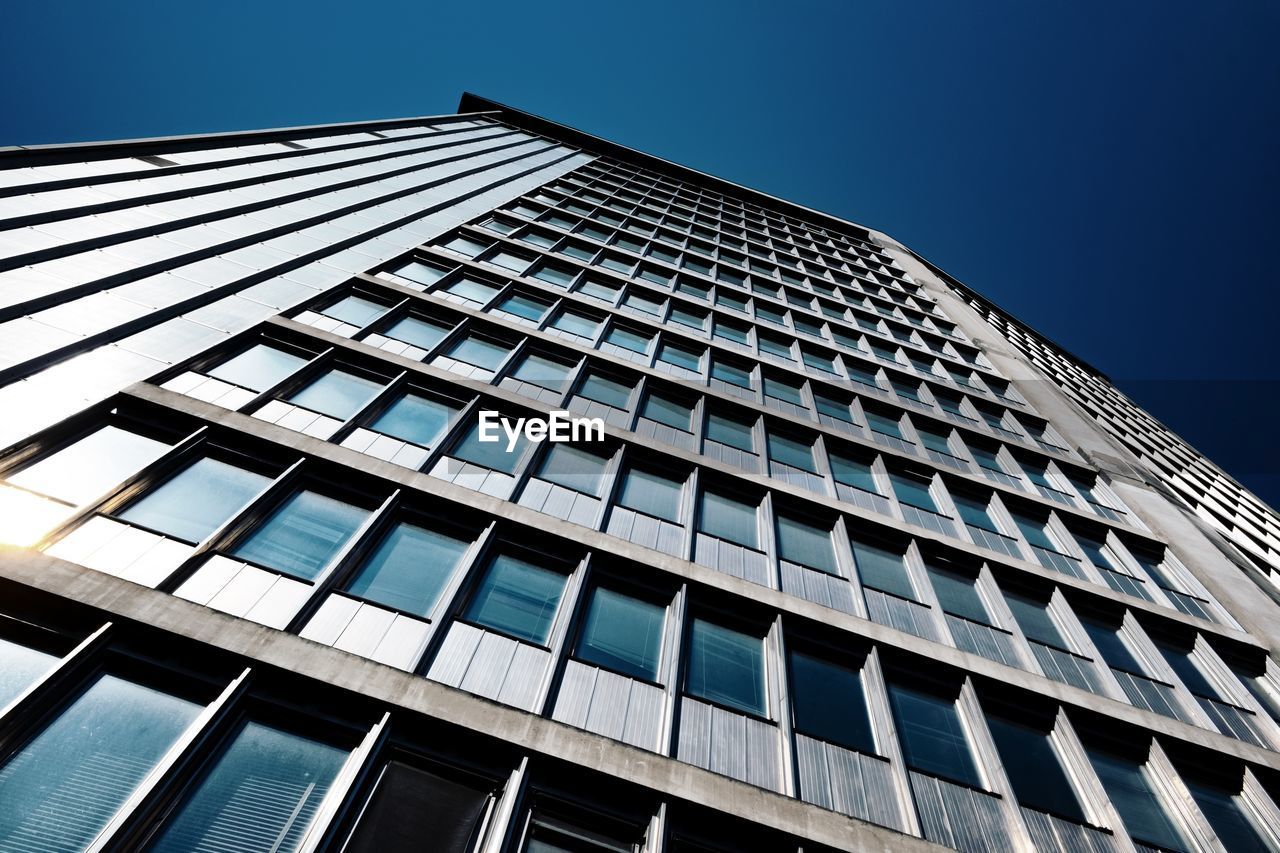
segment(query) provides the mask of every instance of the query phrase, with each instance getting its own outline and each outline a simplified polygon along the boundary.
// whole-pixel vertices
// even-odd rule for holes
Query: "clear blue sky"
[[[1280,245],[1280,7],[1272,2],[889,2],[581,2],[463,3],[295,0],[106,3],[73,1],[9,3],[0,39],[0,144],[43,143],[214,131],[452,112],[464,89],[888,232],[1090,362],[1274,505],[1280,501],[1280,457],[1272,440],[1280,381],[1273,253]]]

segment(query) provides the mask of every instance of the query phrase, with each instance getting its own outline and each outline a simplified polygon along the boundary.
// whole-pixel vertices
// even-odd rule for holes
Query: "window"
[[[600,325],[599,321],[583,314],[569,310],[563,310],[551,324],[552,328],[584,338],[594,339]]]
[[[1001,473],[1005,473],[997,458],[997,452],[984,448],[971,446],[969,449],[980,466],[986,469]]]
[[[389,531],[346,588],[350,594],[407,613],[424,618],[429,616],[444,586],[460,562],[470,544],[467,540],[405,522],[399,522]]]
[[[652,341],[652,336],[647,333],[631,330],[621,326],[613,326],[605,336],[605,341],[626,350],[640,354],[646,354]]]
[[[542,264],[533,272],[532,277],[557,287],[568,288],[577,274],[577,270],[572,267],[547,262]]]
[[[1042,644],[1065,650],[1067,645],[1049,612],[1048,603],[1018,592],[1004,591],[1004,597],[1015,619],[1023,633],[1028,639]]]
[[[807,654],[792,651],[790,655],[791,697],[797,732],[851,749],[874,755],[874,744],[860,672]]]
[[[501,250],[484,259],[485,262],[518,273],[527,268],[534,259],[533,257],[522,253]]]
[[[368,517],[368,510],[307,490],[294,494],[232,552],[236,556],[305,580],[314,580]]]
[[[978,773],[968,746],[954,700],[920,689],[890,682],[889,695],[906,764],[912,769],[973,787],[981,787]]]
[[[714,323],[714,336],[740,345],[747,346],[749,338],[749,328],[733,323],[721,320],[717,318]]]
[[[865,414],[869,427],[875,432],[905,441],[898,420],[872,411],[866,411]]]
[[[926,562],[926,570],[942,608],[946,612],[981,624],[990,624],[990,620],[985,606],[976,588],[976,579]]]
[[[633,468],[625,475],[618,501],[621,506],[641,512],[675,523],[679,523],[683,482],[671,477],[637,468]]]
[[[705,314],[676,306],[671,310],[669,319],[673,322],[701,331],[705,329],[706,323],[706,316]]]
[[[812,446],[808,443],[774,433],[770,433],[767,438],[768,451],[769,457],[772,461],[812,473],[816,473]]]
[[[851,545],[859,576],[864,586],[915,601],[915,594],[904,561],[904,555],[881,546],[853,539]]]
[[[932,480],[912,473],[890,471],[889,475],[895,494],[900,502],[936,514],[940,512],[930,493]]]
[[[565,574],[501,553],[491,563],[464,616],[467,620],[534,644],[542,645],[546,643],[566,581]]]
[[[779,555],[783,560],[830,574],[837,575],[838,571],[830,528],[818,527],[790,516],[779,514],[777,522]]]
[[[11,484],[77,505],[88,503],[167,452],[170,448],[164,443],[109,424],[12,475],[7,480]]]
[[[873,472],[872,462],[844,456],[830,452],[829,457],[833,475],[838,482],[872,494],[880,494]]]
[[[308,360],[299,355],[265,344],[256,344],[243,352],[236,355],[207,371],[210,376],[260,393],[275,385],[302,367]]]
[[[953,493],[952,498],[962,519],[969,525],[991,532],[999,533],[995,524],[988,512],[988,503],[960,493]]]
[[[1046,522],[1017,513],[1011,513],[1016,525],[1031,545],[1040,547],[1050,551],[1058,552],[1058,548],[1049,536],[1046,530]]]
[[[445,287],[444,292],[477,305],[484,304],[494,297],[501,290],[499,286],[466,277],[462,277]]]
[[[8,850],[77,851],[86,849],[202,710],[200,705],[112,674],[101,674],[43,729],[9,758],[0,771],[0,838]]]
[[[418,347],[424,350],[431,350],[441,341],[450,330],[451,326],[437,321],[424,319],[413,316],[407,316],[390,326],[382,333],[387,337]]]
[[[344,421],[350,418],[381,390],[381,384],[375,381],[342,369],[332,369],[317,378],[287,398],[292,404]]]
[[[372,430],[428,448],[432,448],[444,433],[451,419],[461,410],[461,406],[454,401],[438,397],[407,393],[397,399],[369,425]]]
[[[712,413],[708,415],[706,430],[706,439],[713,441],[748,452],[754,452],[753,429],[751,424],[741,422],[725,416]]]
[[[1226,850],[1238,853],[1265,853],[1272,849],[1262,838],[1240,802],[1240,793],[1232,794],[1229,790],[1192,779],[1185,779],[1187,786],[1192,796]]]
[[[657,604],[602,587],[597,587],[592,594],[575,653],[577,658],[635,678],[656,682],[661,653],[666,609]]]
[[[712,366],[712,374],[713,378],[744,389],[750,388],[750,370],[718,360],[714,360]]]
[[[686,690],[690,695],[745,712],[763,716],[766,712],[763,646],[762,639],[701,619],[694,619],[691,632],[689,665]]]
[[[551,303],[520,293],[513,293],[495,307],[502,311],[535,322],[539,322],[551,306]]]
[[[765,395],[798,406],[803,406],[802,386],[797,386],[780,379],[765,377],[763,386]]]
[[[1148,845],[1168,850],[1181,851],[1186,849],[1185,843],[1164,809],[1144,772],[1143,766],[1136,761],[1098,750],[1089,749],[1089,758],[1107,794],[1118,811],[1126,829],[1133,838]]]
[[[1052,742],[1050,733],[999,717],[988,716],[987,722],[1002,763],[1018,801],[1024,807],[1061,816],[1080,823],[1086,823],[1086,818]]]
[[[563,392],[570,374],[575,366],[535,353],[531,353],[523,358],[511,375],[517,379],[557,393]]]
[[[355,326],[363,328],[384,314],[388,310],[387,306],[356,295],[348,295],[322,310],[322,314]]]
[[[5,707],[39,678],[57,663],[58,658],[51,654],[4,638],[0,638],[0,708]]]
[[[682,431],[687,432],[691,431],[692,406],[659,393],[649,393],[641,412],[642,416]]]
[[[186,853],[197,850],[267,850],[289,853],[298,849],[336,775],[347,758],[346,750],[255,721],[246,721],[147,850],[151,853]]]
[[[609,457],[592,450],[563,443],[554,443],[544,460],[537,476],[542,479],[591,496],[599,497],[603,487],[603,476]]]
[[[599,373],[591,373],[586,377],[579,391],[579,396],[623,410],[627,409],[632,391],[632,386],[621,381],[613,379]]]
[[[1144,670],[1121,636],[1119,628],[1110,626],[1091,618],[1082,618],[1081,623],[1106,663],[1113,668],[1135,674],[1144,675]]]
[[[793,362],[792,349],[792,342],[788,339],[775,337],[761,333],[757,336],[758,347],[761,353],[772,355]]]
[[[584,278],[580,283],[577,290],[581,294],[599,299],[606,302],[612,303],[616,300],[621,288],[613,283],[591,278]]]
[[[1163,657],[1189,690],[1195,695],[1212,699],[1221,699],[1219,692],[1212,686],[1193,660],[1191,649],[1181,644],[1165,640],[1156,640],[1155,644]]]
[[[702,494],[699,516],[699,530],[706,534],[754,549],[758,548],[758,537],[757,506],[746,503],[708,490]]]
[[[819,414],[827,416],[842,422],[852,424],[853,422],[849,404],[815,391],[814,396],[815,405]]]
[[[120,518],[189,542],[200,543],[221,526],[270,483],[270,478],[206,456],[188,466],[118,514]]]
[[[495,372],[511,351],[509,344],[474,334],[470,334],[456,342],[449,350],[447,354],[452,359]]]
[[[395,270],[394,274],[420,284],[430,286],[447,274],[449,269],[430,264],[415,261]]]
[[[945,435],[922,427],[917,424],[916,431],[925,447],[935,452],[950,456],[954,455],[949,444],[948,439]]]
[[[457,443],[449,455],[457,459],[511,475],[518,466],[529,443],[523,431],[519,432],[513,446],[508,450],[509,439],[505,432],[498,430],[499,436],[497,441],[481,442],[479,438],[480,425],[477,419],[477,424]]]
[[[658,353],[657,361],[696,372],[701,370],[702,350],[696,350],[668,341],[663,341]]]

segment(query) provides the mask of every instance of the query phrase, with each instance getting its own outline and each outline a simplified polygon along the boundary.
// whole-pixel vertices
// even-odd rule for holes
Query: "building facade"
[[[457,115],[244,133],[0,151],[0,618],[0,851],[770,851],[891,850],[1280,851],[1280,698],[1277,516],[1086,366],[888,236],[467,94]],[[604,428],[553,442],[544,426],[571,422]]]

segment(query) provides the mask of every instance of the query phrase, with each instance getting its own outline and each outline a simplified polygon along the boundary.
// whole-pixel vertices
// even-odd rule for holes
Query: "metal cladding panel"
[[[1082,825],[1024,807],[1020,812],[1038,851],[1057,851],[1061,853],[1113,853],[1122,849],[1115,836],[1099,829]]]
[[[682,555],[684,538],[684,530],[681,526],[616,505],[611,511],[607,529],[608,533],[642,546],[678,556]]]
[[[837,495],[840,500],[866,510],[888,516],[892,516],[892,503],[886,498],[842,483],[836,482]]]
[[[430,679],[458,688],[465,676],[484,632],[480,629],[464,623],[456,622],[449,629],[431,664],[428,674]]]
[[[827,494],[828,490],[825,479],[822,475],[781,463],[770,461],[770,476],[795,486],[820,494]]]
[[[694,558],[695,562],[734,576],[765,586],[773,586],[770,577],[768,558],[764,553],[701,533],[700,533],[696,535]]]
[[[642,437],[651,438],[663,444],[686,450],[693,451],[695,447],[695,440],[693,434],[644,417],[639,417],[635,425],[634,432]]]
[[[796,747],[799,770],[799,793],[802,799],[835,811],[902,831],[900,812],[888,762],[797,733]]]
[[[487,632],[483,632],[469,667],[459,686],[465,690],[489,698],[497,698],[501,693],[517,651],[519,643],[511,638]]]
[[[856,613],[852,588],[847,580],[824,572],[814,570],[785,561],[780,561],[782,591],[849,614]]]
[[[1048,677],[1059,682],[1091,691],[1100,695],[1105,695],[1100,676],[1093,661],[1063,650],[1058,649],[1035,642],[1030,642],[1031,649],[1044,674]]]
[[[1260,728],[1256,717],[1253,713],[1207,697],[1196,696],[1198,703],[1220,731],[1242,741],[1267,749],[1271,748]]]
[[[996,853],[1009,849],[1009,831],[1004,818],[1000,799],[994,795],[950,783],[932,776],[910,772],[910,781],[925,838],[967,853]]]
[[[877,590],[863,587],[869,618],[877,623],[902,630],[920,637],[939,642],[938,631],[930,608],[925,605],[883,593]]]
[[[1194,724],[1195,720],[1191,716],[1180,704],[1174,687],[1134,674],[1112,668],[1112,672],[1121,686],[1129,700],[1134,705],[1171,718]]]
[[[741,469],[751,473],[761,473],[761,458],[756,454],[710,440],[705,440],[703,447],[703,455]]]
[[[1015,667],[1020,665],[1012,634],[993,627],[969,621],[950,614],[944,614],[947,625],[956,646],[962,650],[977,654],[994,661]]]
[[[677,755],[679,759],[723,775],[775,791],[782,791],[779,734],[777,728],[769,723],[685,697],[682,701],[680,734]]]

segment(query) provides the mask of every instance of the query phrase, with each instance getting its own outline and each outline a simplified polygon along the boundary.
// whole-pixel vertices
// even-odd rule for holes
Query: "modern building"
[[[1091,369],[886,235],[468,94],[454,116],[0,151],[0,540],[0,776],[0,851],[538,851],[1154,851],[1280,850],[1280,587],[1280,519]],[[560,442],[546,428],[603,424]]]

